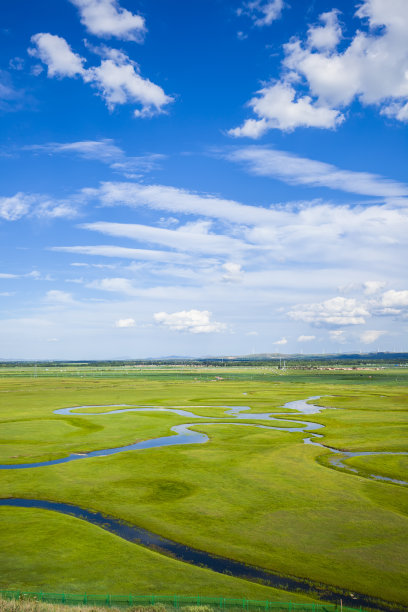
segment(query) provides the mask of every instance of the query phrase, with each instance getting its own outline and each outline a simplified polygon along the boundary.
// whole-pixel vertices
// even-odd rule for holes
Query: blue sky
[[[258,352],[309,353],[408,349],[407,215],[408,189],[406,174],[408,106],[408,3],[404,0],[363,0],[359,2],[275,0],[179,0],[3,0],[2,8],[0,84],[1,166],[0,217],[0,358],[59,359],[224,355]]]

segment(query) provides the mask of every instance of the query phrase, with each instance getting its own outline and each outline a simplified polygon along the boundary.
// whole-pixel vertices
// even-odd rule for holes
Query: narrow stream
[[[324,437],[314,431],[325,427],[318,423],[308,421],[290,420],[298,427],[280,427],[276,425],[264,425],[236,422],[243,419],[248,420],[263,420],[276,423],[282,422],[289,413],[252,413],[249,406],[211,406],[201,405],[191,407],[198,410],[217,407],[225,409],[225,415],[233,417],[234,421],[226,421],[219,417],[204,417],[187,410],[181,406],[160,407],[151,405],[136,405],[118,404],[114,405],[77,406],[54,410],[54,414],[65,416],[104,416],[129,412],[168,412],[192,419],[210,419],[205,422],[200,421],[200,425],[233,425],[248,426],[292,433],[301,433],[310,432],[310,436],[303,439],[303,443],[321,447],[334,453],[328,460],[333,467],[371,479],[407,486],[408,482],[374,474],[368,476],[359,472],[359,470],[344,463],[347,458],[370,455],[408,455],[403,452],[355,452],[343,451],[323,445],[314,439]],[[185,423],[171,427],[172,435],[146,440],[123,446],[81,453],[74,453],[62,458],[46,461],[12,464],[0,464],[0,469],[8,470],[13,469],[28,469],[61,464],[79,460],[107,456],[129,451],[150,449],[171,446],[204,443],[209,442],[209,437],[205,434],[190,430],[199,423]],[[303,400],[296,400],[285,403],[282,408],[307,415],[317,414],[326,409],[309,402],[318,399],[323,396],[313,396]],[[113,410],[102,412],[80,412],[80,410],[104,408],[113,407]]]
[[[149,531],[113,517],[97,512],[87,510],[72,504],[34,499],[10,498],[0,500],[0,506],[24,508],[35,508],[54,511],[86,521],[135,544],[144,546],[154,551],[195,566],[242,579],[256,582],[280,589],[291,591],[301,591],[328,601],[338,602],[341,598],[344,604],[354,607],[361,606],[382,610],[392,608],[392,603],[389,607],[386,602],[381,602],[359,593],[353,593],[321,584],[307,579],[283,576],[268,570],[216,555],[191,547],[176,542]]]
[[[184,562],[241,578],[254,581],[285,590],[301,590],[306,593],[316,594],[327,601],[337,601],[342,598],[344,604],[352,606],[365,606],[382,610],[390,608],[386,602],[378,602],[362,594],[355,593],[351,596],[348,592],[300,578],[285,577],[268,570],[211,554],[173,541],[126,522],[70,504],[45,500],[8,498],[0,500],[0,506],[8,506],[24,508],[36,508],[59,512],[94,524],[128,541],[145,546],[160,553],[165,554]],[[292,421],[294,427],[236,422],[242,420],[262,420],[279,424],[287,419],[288,413],[251,413],[248,406],[221,406],[232,420],[225,420],[225,417],[203,417],[187,410],[180,406],[160,407],[147,405],[115,405],[113,406],[83,406],[60,409],[54,411],[56,415],[103,416],[132,411],[137,412],[157,411],[174,413],[192,420],[205,418],[207,422],[190,422],[171,427],[173,435],[147,440],[124,446],[88,452],[83,454],[77,453],[55,460],[22,464],[0,464],[0,469],[25,469],[55,465],[82,459],[101,457],[134,450],[142,450],[176,445],[204,443],[210,441],[206,434],[193,431],[189,428],[199,425],[232,425],[249,426],[293,433],[301,433],[310,432],[310,436],[303,439],[304,443],[318,446],[334,454],[328,459],[333,466],[361,476],[358,470],[343,463],[349,457],[371,455],[408,455],[400,452],[347,452],[325,446],[315,440],[324,437],[314,431],[325,427],[318,423],[300,420]],[[293,410],[306,415],[317,414],[326,409],[307,402],[320,398],[316,396],[307,399],[288,402],[282,407],[288,410]],[[371,475],[372,479],[404,485],[408,483],[377,475]],[[108,407],[115,409],[105,412],[80,412],[81,409],[95,409]],[[212,408],[215,406],[194,406],[194,409]]]

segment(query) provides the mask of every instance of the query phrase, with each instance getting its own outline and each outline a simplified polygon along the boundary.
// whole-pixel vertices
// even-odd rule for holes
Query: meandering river
[[[408,485],[408,482],[374,474],[369,475],[360,473],[358,469],[347,465],[344,461],[351,457],[375,455],[408,455],[403,452],[355,452],[343,451],[323,445],[315,440],[324,436],[314,432],[325,427],[315,422],[300,420],[289,420],[295,427],[279,426],[282,421],[288,421],[285,417],[290,413],[252,413],[249,406],[208,406],[202,405],[190,407],[200,411],[209,408],[219,407],[225,409],[224,413],[234,419],[226,421],[221,417],[208,417],[196,414],[180,406],[159,407],[152,405],[134,405],[119,404],[113,405],[77,406],[54,410],[54,414],[65,416],[104,416],[129,412],[169,412],[191,419],[201,419],[200,425],[235,425],[268,429],[293,433],[303,433],[310,432],[310,436],[303,439],[304,443],[320,447],[333,453],[327,460],[333,467],[368,478],[401,485]],[[0,464],[0,469],[6,470],[15,469],[28,469],[61,464],[84,459],[107,456],[130,451],[135,451],[179,445],[205,443],[209,441],[209,437],[205,434],[190,429],[198,424],[189,422],[171,427],[172,435],[146,440],[123,446],[81,453],[74,453],[62,458],[46,461],[11,464]],[[293,410],[303,415],[310,415],[317,414],[326,409],[310,403],[314,400],[318,400],[321,396],[314,396],[306,399],[287,402],[282,407],[287,410]],[[252,423],[239,423],[243,420],[263,420],[272,423],[267,425]],[[110,411],[96,412],[80,412],[86,409],[110,408],[114,408]]]
[[[128,412],[142,412],[157,411],[174,413],[189,420],[185,423],[171,427],[173,434],[124,446],[82,453],[75,453],[63,458],[47,461],[19,464],[0,464],[0,470],[29,469],[55,465],[83,459],[108,456],[119,453],[186,444],[203,444],[209,441],[208,435],[190,429],[199,424],[190,421],[201,418],[200,425],[232,425],[254,427],[294,433],[308,433],[308,437],[303,437],[303,443],[318,446],[333,454],[328,458],[332,466],[360,476],[358,470],[344,463],[349,457],[372,455],[408,455],[408,453],[376,452],[347,452],[325,446],[316,440],[324,436],[315,432],[325,426],[315,422],[300,420],[290,420],[296,427],[283,426],[283,422],[288,423],[288,413],[251,413],[248,406],[221,406],[229,420],[224,417],[208,417],[196,414],[180,406],[161,407],[148,405],[116,405],[112,406],[79,406],[55,410],[55,414],[63,416],[103,416]],[[138,543],[184,562],[248,580],[261,581],[266,584],[277,588],[317,593],[326,600],[337,601],[341,595],[345,604],[376,607],[376,602],[362,594],[354,594],[352,599],[346,592],[298,578],[284,577],[267,570],[222,557],[175,542],[136,526],[114,518],[67,503],[35,499],[10,498],[0,500],[0,506],[8,506],[26,508],[37,508],[55,511],[87,521],[132,542]],[[282,407],[287,410],[293,410],[302,415],[317,414],[326,409],[310,403],[321,396],[315,396],[307,399],[288,402]],[[373,474],[365,477],[406,486],[407,482]],[[80,412],[86,409],[110,408],[114,408],[108,411],[96,412]],[[268,424],[238,422],[244,420],[265,420]],[[215,406],[195,406],[191,408],[201,411]]]

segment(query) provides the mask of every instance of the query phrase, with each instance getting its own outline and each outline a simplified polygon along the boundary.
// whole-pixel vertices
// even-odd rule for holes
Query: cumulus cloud
[[[32,36],[31,41],[35,46],[27,50],[31,56],[39,58],[48,67],[48,77],[73,77],[85,74],[85,70],[83,66],[85,60],[77,54],[73,52],[70,46],[65,39],[59,36],[46,33],[38,33]]]
[[[373,295],[380,291],[381,290],[386,286],[386,282],[380,281],[366,281],[363,283],[364,293],[367,295]]]
[[[383,335],[387,333],[388,332],[377,330],[365,330],[360,336],[360,340],[365,344],[369,344],[374,342]]]
[[[226,325],[223,323],[211,321],[211,312],[204,310],[202,311],[193,309],[189,311],[183,311],[171,313],[163,312],[158,312],[153,315],[156,322],[174,331],[184,331],[196,334],[201,333],[217,333],[225,331]]]
[[[288,316],[293,320],[304,321],[316,325],[327,325],[331,326],[365,324],[365,318],[371,315],[365,305],[352,298],[348,299],[343,297],[336,297],[324,301],[320,303],[298,305],[288,312]]]
[[[115,321],[115,327],[120,328],[127,328],[134,327],[135,325],[135,320],[132,318],[123,318],[125,319],[120,319]]]
[[[274,342],[272,343],[275,345],[286,345],[288,341],[287,340],[284,336],[282,339],[281,337],[281,339]]]
[[[387,197],[401,197],[408,196],[408,185],[369,173],[344,170],[328,163],[309,159],[287,152],[266,147],[254,146],[242,147],[225,153],[225,158],[231,161],[245,164],[250,172],[257,175],[278,178],[290,184],[299,184],[313,187],[318,186],[364,195]]]
[[[141,42],[146,30],[145,22],[144,18],[139,15],[134,14],[120,6],[117,0],[70,0],[71,3],[79,9],[81,21],[88,31],[98,37],[107,38],[115,37],[120,39]]]
[[[143,78],[140,74],[138,65],[122,53],[118,53],[113,57],[102,60],[100,66],[89,68],[84,75],[84,81],[89,83],[98,90],[99,94],[104,98],[109,109],[113,110],[118,104],[132,103],[141,105],[140,109],[134,109],[134,117],[149,117],[164,112],[163,108],[174,99],[167,96],[161,87],[155,84],[148,79]]]
[[[275,20],[280,19],[284,4],[283,0],[253,0],[245,3],[238,11],[238,15],[247,15],[252,19],[255,26],[259,27],[271,25]]]
[[[345,119],[341,111],[357,99],[364,106],[375,106],[380,113],[402,122],[408,122],[408,40],[406,36],[408,25],[408,14],[407,3],[402,0],[363,0],[355,14],[362,22],[347,46],[339,50],[338,45],[342,37],[342,30],[338,19],[339,11],[333,10],[320,16],[318,25],[310,27],[305,40],[294,37],[285,45],[281,79],[262,88],[248,103],[258,118],[245,121],[242,126],[230,130],[230,135],[257,138],[270,129],[291,130],[301,126],[308,127],[335,128]]]
[[[316,336],[312,335],[300,335],[297,339],[298,342],[308,342],[313,340],[316,339]]]
[[[383,294],[381,302],[384,307],[388,307],[392,308],[399,307],[404,307],[408,306],[408,290],[403,290],[399,291],[395,290],[389,290]]]
[[[309,28],[308,33],[308,44],[310,48],[329,51],[335,48],[342,38],[342,32],[338,18],[339,12],[336,8],[319,16],[319,20],[323,25],[314,26]]]
[[[258,139],[271,129],[275,128],[284,131],[291,131],[298,127],[334,128],[343,122],[344,116],[337,110],[316,104],[309,95],[298,94],[292,84],[285,82],[274,82],[260,89],[256,94],[247,104],[257,115],[258,119],[247,119],[241,126],[228,130],[229,135],[235,137],[246,137],[254,139]]]
[[[126,55],[120,51],[103,46],[98,52],[103,55],[100,65],[84,68],[85,59],[73,52],[64,38],[47,33],[38,33],[31,38],[34,47],[28,50],[31,55],[39,58],[48,68],[48,77],[71,77],[80,76],[84,82],[89,84],[96,89],[99,95],[104,98],[109,110],[114,110],[117,105],[130,104],[136,104],[141,107],[134,110],[134,117],[147,117],[164,112],[164,107],[174,99],[166,95],[162,88],[149,80],[141,76],[139,66]]]

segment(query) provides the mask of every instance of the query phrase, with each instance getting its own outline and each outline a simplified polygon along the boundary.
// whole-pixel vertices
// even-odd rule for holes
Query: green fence
[[[167,596],[159,595],[132,595],[88,594],[80,595],[76,594],[35,592],[15,590],[0,590],[0,598],[12,600],[34,600],[57,604],[80,605],[87,605],[107,607],[151,606],[160,604],[173,608],[180,608],[188,606],[205,606],[225,610],[238,610],[288,612],[341,612],[362,612],[361,608],[352,608],[336,604],[301,603],[287,602],[274,602],[258,600],[237,599],[218,597],[186,596],[172,595]]]

